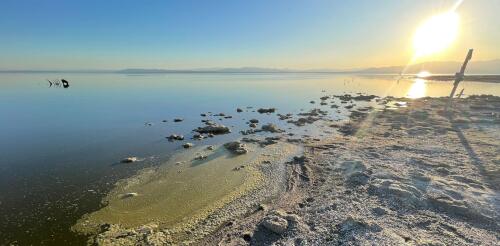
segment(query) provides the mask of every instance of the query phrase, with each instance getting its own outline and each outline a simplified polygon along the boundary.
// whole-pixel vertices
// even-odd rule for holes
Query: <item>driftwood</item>
[[[460,82],[463,81],[464,77],[465,70],[468,63],[472,57],[473,51],[473,49],[469,49],[468,53],[462,66],[460,72],[456,73],[455,76],[454,86],[450,94],[450,95],[446,108],[447,111],[450,106],[451,106],[456,90]]]

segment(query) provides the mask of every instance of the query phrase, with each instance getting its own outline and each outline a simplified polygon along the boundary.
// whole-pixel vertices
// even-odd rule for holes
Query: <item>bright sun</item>
[[[416,30],[413,41],[416,57],[420,57],[430,55],[445,49],[455,40],[458,34],[459,24],[459,17],[457,13],[450,11],[432,17],[427,20]]]

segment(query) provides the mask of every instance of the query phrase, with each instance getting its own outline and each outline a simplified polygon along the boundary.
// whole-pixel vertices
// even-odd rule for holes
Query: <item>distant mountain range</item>
[[[125,69],[116,72],[120,73],[131,74],[156,73],[208,73],[289,73],[352,73],[375,74],[399,74],[404,68],[404,66],[389,66],[385,67],[377,67],[361,69],[347,69],[343,70],[335,69],[309,69],[305,70],[291,69],[280,69],[270,68],[252,67],[230,68],[195,69],[185,70],[155,69]],[[405,74],[415,74],[423,71],[427,71],[433,74],[454,74],[459,70],[462,64],[461,62],[447,61],[449,62],[428,62],[411,65],[405,70]],[[483,61],[471,61],[467,67],[466,73],[471,74],[500,74],[500,59],[495,60]]]
[[[427,71],[433,74],[453,74],[459,71],[463,62],[427,62],[411,65],[406,69],[405,74],[414,74],[418,73],[422,71]],[[471,61],[468,65],[466,70],[466,74],[500,74],[500,58],[495,60],[483,61]],[[358,70],[357,73],[380,74],[399,74],[404,68],[404,66],[390,66],[388,67],[377,67],[365,69]]]
[[[261,67],[243,67],[239,68],[221,68],[187,69],[139,69],[135,68],[131,69],[125,69],[117,71],[117,73],[132,74],[162,73],[334,73],[347,72],[347,70],[321,69],[310,69],[306,70],[288,69],[265,68]]]
[[[308,69],[304,70],[294,69],[267,68],[259,67],[222,68],[183,69],[166,69],[132,68],[120,70],[0,70],[0,72],[9,73],[109,73],[132,74],[150,74],[173,73],[351,73],[374,74],[399,74],[404,68],[404,66],[387,66],[385,67],[379,67],[355,69]],[[428,62],[411,65],[405,70],[405,74],[415,74],[423,71],[427,71],[433,74],[454,74],[459,70],[462,64],[461,62],[447,61],[449,62]],[[500,74],[500,59],[485,61],[471,61],[467,67],[466,74]]]

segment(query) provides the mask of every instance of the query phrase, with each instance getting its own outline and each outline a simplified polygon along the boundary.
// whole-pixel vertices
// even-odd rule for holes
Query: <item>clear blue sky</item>
[[[85,0],[78,1],[64,0],[1,0],[0,8],[0,69],[92,69],[96,68],[109,69],[137,67],[166,68],[232,67],[249,66],[292,68],[343,68],[405,64],[411,56],[411,41],[414,30],[423,19],[452,7],[454,0],[429,0],[335,1],[331,0],[319,1],[292,0],[286,1],[271,0],[245,1],[189,1]],[[500,8],[500,0],[466,0],[458,10],[461,17],[461,31],[459,39],[451,49],[435,59],[448,60],[461,59],[468,47],[477,48],[476,57],[484,59],[500,58],[500,18],[497,12]]]

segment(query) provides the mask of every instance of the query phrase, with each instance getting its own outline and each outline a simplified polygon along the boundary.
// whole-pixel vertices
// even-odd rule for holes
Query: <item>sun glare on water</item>
[[[450,46],[450,45],[456,38],[458,34],[459,24],[459,18],[458,14],[452,11],[450,11],[432,17],[425,21],[415,32],[413,40],[413,45],[416,57],[420,57],[430,55],[443,50]]]
[[[426,71],[423,71],[419,72],[416,76],[419,78],[424,78],[428,77],[432,75],[430,72]]]
[[[426,81],[423,79],[416,78],[414,82],[410,87],[408,91],[407,97],[410,98],[414,99],[419,98],[426,96]]]

